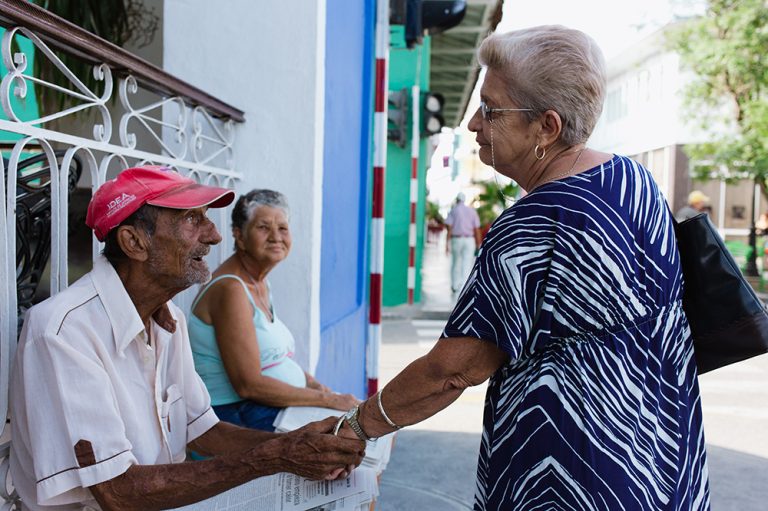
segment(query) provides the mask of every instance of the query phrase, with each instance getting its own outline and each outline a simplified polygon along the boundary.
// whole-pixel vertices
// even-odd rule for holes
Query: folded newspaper
[[[378,495],[377,476],[375,470],[360,467],[352,472],[346,479],[331,481],[314,481],[289,473],[281,473],[256,479],[206,500],[176,509],[186,511],[362,511],[368,508],[373,499]]]
[[[273,424],[276,431],[285,432],[297,429],[311,422],[322,420],[330,416],[340,416],[341,412],[337,410],[328,408],[304,406],[285,407],[277,416]],[[374,469],[377,474],[382,472],[386,467],[390,457],[393,435],[388,435],[367,443],[366,454],[361,466]]]
[[[176,509],[181,511],[367,511],[378,494],[378,476],[386,467],[389,460],[393,435],[389,435],[367,443],[364,461],[346,479],[334,481],[312,481],[290,473],[282,473],[256,479],[211,498],[194,504]],[[287,407],[279,413],[273,424],[278,432],[285,432],[297,429],[309,423],[341,414],[338,410],[316,407]]]

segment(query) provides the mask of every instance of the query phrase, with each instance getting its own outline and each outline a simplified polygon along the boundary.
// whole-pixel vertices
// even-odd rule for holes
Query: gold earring
[[[546,153],[546,149],[542,147],[540,147],[537,143],[534,150],[535,156],[537,160],[541,160],[545,157]],[[541,154],[539,156],[539,150],[541,150]]]

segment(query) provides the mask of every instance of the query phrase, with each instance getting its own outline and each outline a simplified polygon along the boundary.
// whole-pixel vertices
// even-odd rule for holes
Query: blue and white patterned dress
[[[473,269],[442,336],[446,337],[470,336],[494,343],[511,357],[509,362],[491,377],[486,398],[475,504],[475,510],[708,510],[709,494],[699,389],[688,324],[681,307],[682,280],[671,215],[648,170],[626,157],[614,156],[609,162],[578,175],[545,184],[502,213],[489,232]]]

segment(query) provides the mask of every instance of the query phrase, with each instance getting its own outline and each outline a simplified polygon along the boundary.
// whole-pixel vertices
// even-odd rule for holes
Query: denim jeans
[[[239,426],[271,432],[274,431],[273,423],[281,408],[277,408],[269,406],[261,405],[249,400],[246,400],[238,402],[224,405],[213,406],[213,409],[219,419]]]
[[[452,237],[449,241],[451,244],[451,287],[453,292],[457,292],[462,289],[472,269],[475,258],[474,254],[476,246],[474,237]]]

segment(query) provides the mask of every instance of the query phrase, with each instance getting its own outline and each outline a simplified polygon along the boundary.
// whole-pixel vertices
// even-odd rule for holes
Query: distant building
[[[697,188],[711,198],[711,218],[725,238],[744,238],[748,234],[753,196],[751,182],[745,181],[730,186],[721,181],[693,182],[690,176],[691,167],[696,163],[690,161],[683,150],[684,145],[705,141],[706,134],[693,123],[686,122],[687,115],[682,106],[684,85],[688,75],[681,67],[679,56],[664,47],[664,35],[674,25],[667,25],[608,61],[608,86],[604,110],[589,144],[596,149],[630,156],[649,169],[666,197],[672,210],[676,211],[685,205],[689,192]],[[756,218],[767,209],[758,192],[755,196]]]

